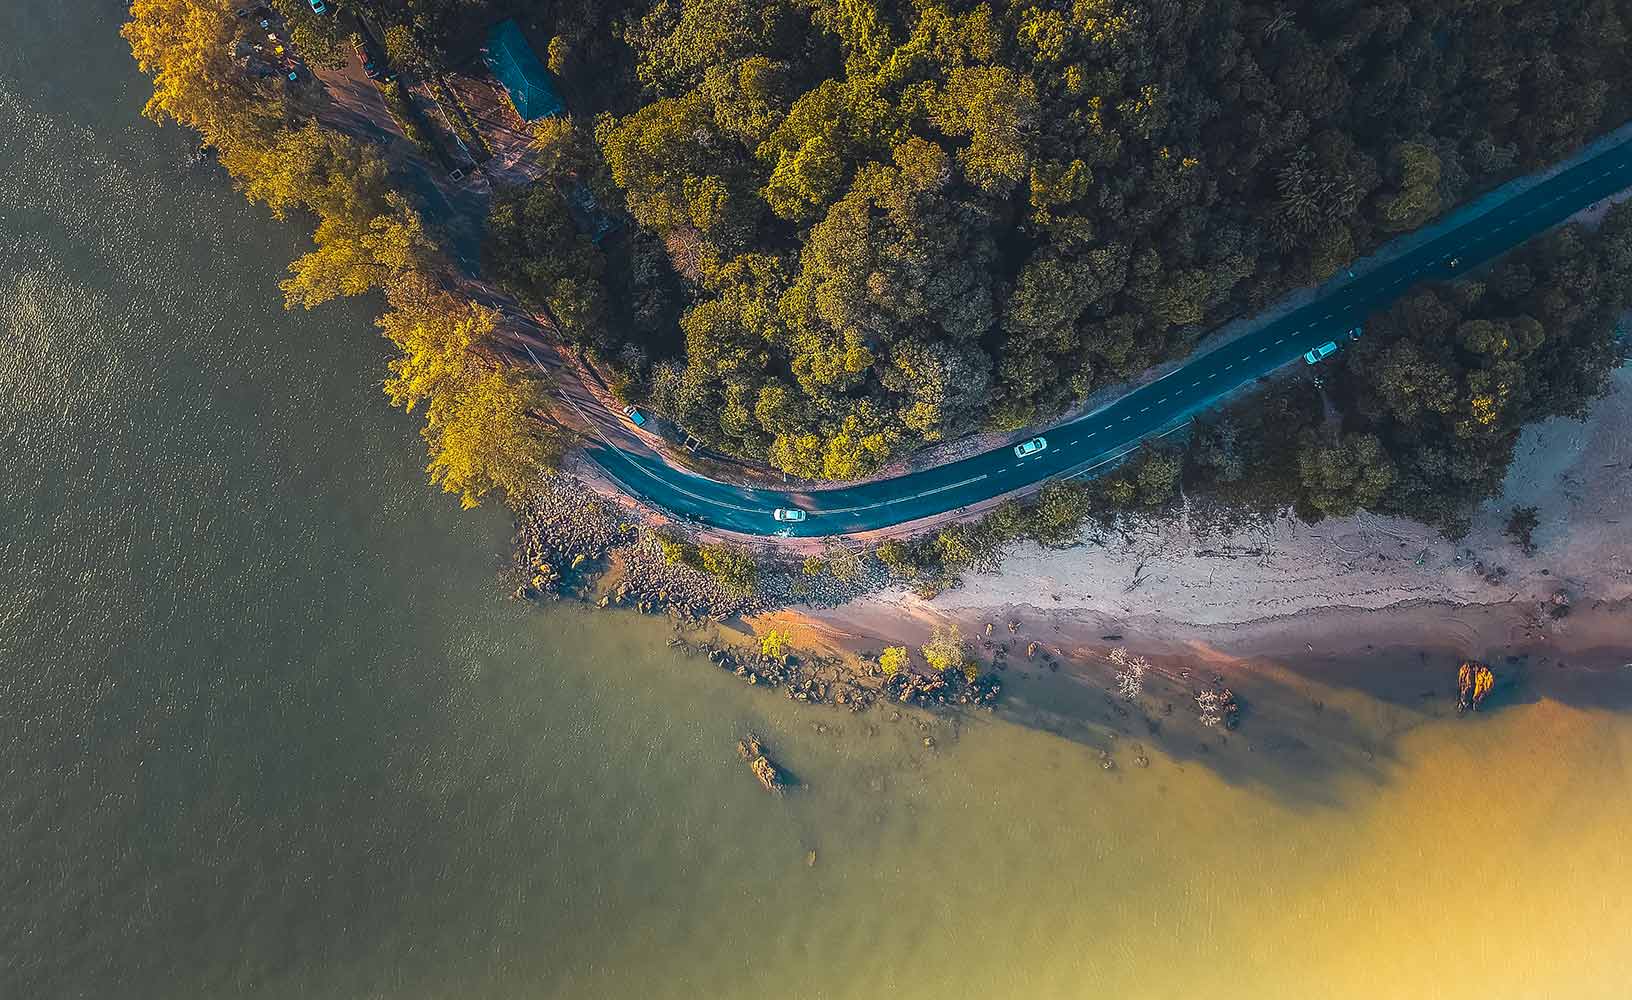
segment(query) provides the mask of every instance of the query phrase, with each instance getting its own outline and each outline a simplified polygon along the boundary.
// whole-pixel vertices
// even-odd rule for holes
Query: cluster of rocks
[[[829,704],[860,712],[882,700],[928,708],[962,706],[992,708],[1000,697],[1002,685],[995,677],[986,674],[971,681],[958,672],[928,675],[905,670],[886,678],[875,668],[862,674],[840,659],[801,659],[793,655],[776,657],[705,645],[687,648],[749,684],[784,690],[790,700],[813,704]]]
[[[514,548],[517,567],[522,578],[515,591],[518,597],[555,599],[576,580],[603,568],[609,552],[638,540],[638,527],[628,513],[604,500],[576,479],[559,474],[545,476],[518,517]]]
[[[788,699],[813,704],[830,704],[860,711],[872,705],[879,696],[879,686],[866,684],[843,661],[816,659],[807,661],[790,654],[783,657],[747,653],[705,645],[695,651],[704,654],[709,662],[750,684],[785,689]]]
[[[766,790],[775,794],[781,794],[785,787],[785,783],[782,770],[764,753],[762,743],[756,735],[750,733],[747,738],[738,742],[737,749],[740,757],[749,764],[750,770]]]
[[[624,562],[622,580],[608,593],[604,606],[617,605],[632,607],[644,613],[671,612],[681,623],[719,621],[733,616],[754,614],[770,606],[758,592],[743,594],[730,591],[716,577],[682,563],[669,563],[656,539],[647,534],[622,551]]]
[[[619,564],[616,584],[596,601],[600,607],[624,606],[646,613],[670,613],[681,624],[698,624],[761,611],[773,603],[760,593],[736,594],[728,591],[715,577],[684,564],[669,564],[655,538],[642,530],[636,515],[601,497],[576,478],[558,474],[545,477],[518,516],[515,550],[520,579],[514,594],[521,598],[556,599],[569,592],[585,593],[589,579]]]
[[[888,570],[874,558],[856,559],[854,579],[840,579],[827,570],[811,576],[798,567],[789,568],[771,567],[763,571],[756,589],[762,601],[768,605],[781,606],[802,603],[817,607],[835,607],[889,586],[892,581]]]
[[[932,675],[903,671],[888,679],[884,693],[894,701],[926,707],[937,706],[963,706],[982,707],[990,711],[1000,696],[1002,688],[1001,682],[989,674],[977,676],[973,681],[955,670]]]
[[[715,622],[799,603],[834,607],[889,584],[889,572],[878,560],[835,550],[833,561],[844,559],[849,570],[844,580],[827,569],[811,575],[801,565],[778,564],[773,553],[758,552],[759,572],[751,593],[741,593],[724,586],[718,578],[683,562],[670,562],[658,538],[640,526],[638,515],[600,496],[576,477],[556,473],[543,478],[518,516],[515,550],[520,579],[515,593],[519,598],[556,599],[569,592],[580,591],[590,574],[617,568],[615,585],[597,601],[601,607],[626,606],[644,613],[670,613],[680,624]]]
[[[1042,667],[1056,672],[1061,668],[1054,652],[1035,639],[1026,642],[1022,653],[1027,660],[1034,660]],[[981,648],[991,656],[993,668],[998,671],[1008,671],[1012,644],[1010,640],[996,641],[988,638],[981,641]]]
[[[854,579],[840,579],[827,570],[809,575],[800,567],[763,567],[752,593],[733,592],[715,577],[682,562],[669,562],[658,539],[637,525],[632,514],[600,497],[573,476],[547,476],[518,518],[516,562],[521,578],[515,595],[533,599],[555,599],[574,592],[602,607],[626,607],[645,614],[668,613],[680,632],[695,631],[735,616],[746,616],[794,603],[839,604],[885,584],[888,573],[876,560],[856,559]],[[777,657],[704,645],[697,648],[678,638],[673,642],[749,683],[784,690],[789,700],[864,710],[881,699],[924,707],[983,707],[990,710],[1000,696],[1001,685],[992,674],[970,680],[955,671],[930,676],[906,670],[886,678],[876,665],[859,673],[841,659],[802,659],[792,655]],[[597,599],[586,584],[591,577],[606,572],[610,588]],[[1008,643],[996,650],[997,667],[1003,669]]]

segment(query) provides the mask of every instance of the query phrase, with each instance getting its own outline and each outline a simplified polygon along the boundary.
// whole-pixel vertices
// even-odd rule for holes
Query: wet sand
[[[1479,659],[1494,666],[1499,685],[1483,706],[1486,715],[1546,699],[1588,709],[1632,708],[1632,601],[1574,607],[1557,619],[1536,604],[1460,605],[1425,603],[1380,610],[1330,609],[1229,626],[1204,626],[1019,606],[979,612],[903,615],[878,604],[865,602],[834,610],[766,616],[753,622],[758,629],[778,627],[808,647],[854,655],[875,653],[887,644],[921,644],[935,624],[953,622],[979,643],[983,664],[999,663],[1005,685],[1001,716],[1102,749],[1131,741],[1150,744],[1179,759],[1201,760],[1232,782],[1250,783],[1295,796],[1308,793],[1337,771],[1372,772],[1402,729],[1399,720],[1378,731],[1375,705],[1407,709],[1410,725],[1455,717],[1455,670],[1462,658]],[[1194,695],[1216,683],[1229,687],[1243,707],[1236,731],[1201,726]],[[1121,647],[1152,662],[1137,703],[1117,697],[1110,650]]]

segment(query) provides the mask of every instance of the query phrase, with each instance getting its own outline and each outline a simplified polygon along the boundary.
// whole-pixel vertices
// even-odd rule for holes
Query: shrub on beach
[[[783,660],[789,653],[791,648],[789,637],[779,630],[773,629],[760,638],[760,648],[762,655],[778,660]]]
[[[885,677],[893,677],[909,664],[909,654],[905,646],[893,646],[884,649],[879,658],[879,665]]]

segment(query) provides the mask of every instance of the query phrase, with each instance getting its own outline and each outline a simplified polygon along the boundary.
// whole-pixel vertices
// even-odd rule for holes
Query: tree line
[[[1006,547],[1020,540],[1063,549],[1079,543],[1086,530],[1110,530],[1120,518],[1170,511],[1181,495],[1194,505],[1273,515],[1289,511],[1310,522],[1365,510],[1419,520],[1456,539],[1466,532],[1477,507],[1500,494],[1523,426],[1548,417],[1583,418],[1632,349],[1618,323],[1632,303],[1632,202],[1613,207],[1597,230],[1571,224],[1536,238],[1473,278],[1419,287],[1370,320],[1318,389],[1305,379],[1284,379],[1194,423],[1184,445],[1142,448],[1125,465],[1094,481],[1053,481],[1031,498],[1008,501],[980,520],[881,544],[874,554],[896,579],[928,595],[955,585],[964,573],[996,570]],[[1535,507],[1515,508],[1506,529],[1527,556],[1534,553]]]
[[[154,92],[143,113],[157,122],[171,121],[195,130],[251,201],[265,204],[280,220],[296,213],[315,219],[314,249],[291,264],[282,286],[288,308],[311,308],[338,297],[383,290],[389,307],[378,324],[397,349],[383,387],[392,402],[410,412],[422,408],[431,479],[470,508],[495,489],[516,497],[558,457],[562,442],[552,426],[540,418],[545,406],[541,381],[505,362],[493,346],[498,312],[452,291],[451,271],[412,203],[393,189],[378,151],[317,122],[308,95],[247,71],[251,18],[239,18],[230,0],[134,0],[123,33],[140,68],[153,76]]]
[[[1478,504],[1499,494],[1521,430],[1528,423],[1551,417],[1582,418],[1628,353],[1617,323],[1632,301],[1632,203],[1613,206],[1597,230],[1571,224],[1534,239],[1475,278],[1417,288],[1371,319],[1361,340],[1352,345],[1330,379],[1331,418],[1316,403],[1287,404],[1272,426],[1258,423],[1256,447],[1295,458],[1278,460],[1262,450],[1252,458],[1224,443],[1231,430],[1223,420],[1198,437],[1191,458],[1197,482],[1231,490],[1257,470],[1308,519],[1368,510],[1414,518],[1459,538]]]
[[[650,403],[710,445],[816,479],[860,477],[906,449],[982,427],[1015,428],[1191,347],[1212,323],[1334,269],[1388,235],[1415,226],[1484,185],[1555,158],[1625,112],[1623,2],[1509,6],[1320,4],[1302,8],[1224,2],[1156,5],[749,0],[568,1],[549,7],[548,60],[581,116],[541,123],[534,152],[550,172],[545,182],[495,196],[484,257],[497,280],[591,351],[624,397]],[[879,553],[905,578],[935,580],[940,567],[983,566],[1008,539],[1065,543],[1096,513],[1160,508],[1181,489],[1264,510],[1292,506],[1309,518],[1369,509],[1418,517],[1454,533],[1499,484],[1521,424],[1548,415],[1581,413],[1619,355],[1611,322],[1628,289],[1628,216],[1618,208],[1599,231],[1566,228],[1507,258],[1484,279],[1416,290],[1379,317],[1335,370],[1327,401],[1287,385],[1199,425],[1183,452],[1154,450],[1092,485],[1057,485],[972,527]],[[124,34],[155,87],[146,115],[196,129],[251,200],[315,219],[314,250],[292,264],[283,286],[290,307],[383,289],[389,308],[379,325],[399,350],[385,388],[396,404],[425,412],[431,476],[470,505],[495,488],[516,493],[560,451],[537,381],[504,362],[492,346],[498,315],[451,290],[450,272],[413,205],[392,189],[378,152],[316,122],[308,96],[245,71],[246,24],[225,0],[135,0]],[[382,24],[413,31],[433,67],[498,12],[540,13],[526,4],[431,0],[379,6]]]

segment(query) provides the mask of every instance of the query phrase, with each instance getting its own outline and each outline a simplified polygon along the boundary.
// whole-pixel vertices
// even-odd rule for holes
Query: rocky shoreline
[[[934,674],[908,669],[886,674],[875,655],[811,657],[788,653],[778,655],[689,637],[715,626],[798,603],[834,607],[883,586],[885,579],[867,570],[857,580],[843,581],[827,573],[807,574],[802,567],[763,563],[751,590],[737,593],[712,575],[666,557],[660,538],[634,514],[566,475],[548,476],[518,516],[514,540],[513,597],[533,601],[577,600],[601,608],[619,607],[645,614],[667,614],[677,633],[670,646],[735,675],[748,684],[784,691],[788,699],[809,704],[828,704],[860,712],[882,701],[924,708],[993,708],[1003,688],[994,672],[968,677],[956,670]],[[1006,649],[997,649],[995,667],[1000,670]]]
[[[732,594],[715,578],[683,564],[668,563],[652,531],[632,512],[610,502],[574,478],[562,475],[547,475],[518,517],[514,546],[518,580],[513,596],[531,600],[558,600],[564,597],[590,601],[601,607],[624,606],[645,613],[668,613],[689,625],[724,621],[732,617],[755,613],[767,606],[759,593]]]
[[[773,549],[750,550],[759,569],[751,587],[739,591],[694,566],[668,558],[662,540],[686,534],[671,524],[661,535],[638,514],[600,495],[579,479],[562,473],[545,476],[518,514],[514,541],[517,597],[542,601],[591,595],[599,606],[628,606],[645,613],[671,612],[688,621],[719,622],[797,603],[830,608],[883,588],[889,581],[888,572],[874,562],[862,560],[854,579],[844,580],[825,569],[812,574]]]
[[[862,658],[859,668],[839,657],[806,658],[790,653],[780,657],[762,653],[755,654],[710,643],[694,644],[678,639],[670,644],[707,661],[753,685],[785,690],[787,699],[812,704],[831,704],[857,713],[884,701],[924,708],[977,707],[991,710],[1002,693],[1002,683],[991,673],[979,675],[972,680],[953,670],[934,676],[906,670],[886,676],[874,658]]]

